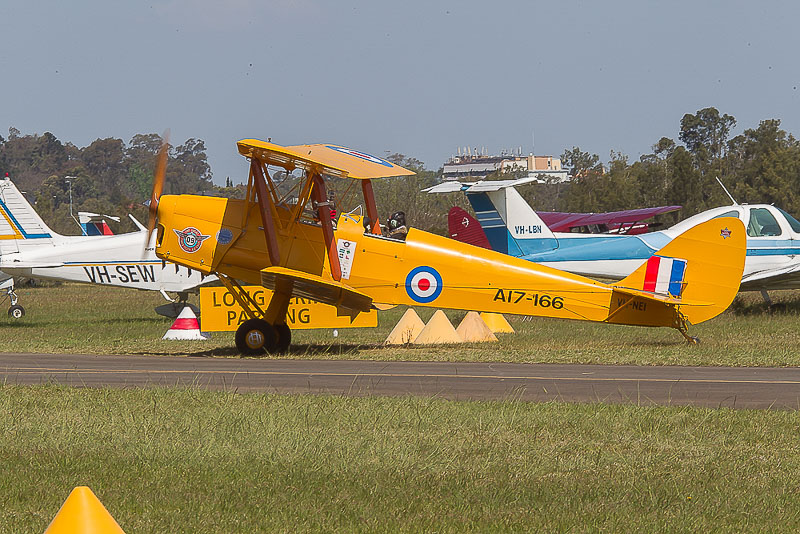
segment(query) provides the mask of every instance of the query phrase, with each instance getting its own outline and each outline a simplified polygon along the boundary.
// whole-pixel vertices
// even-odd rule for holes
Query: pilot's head
[[[399,211],[392,214],[391,216],[387,221],[387,226],[390,230],[394,230],[402,226],[405,226],[405,212]]]

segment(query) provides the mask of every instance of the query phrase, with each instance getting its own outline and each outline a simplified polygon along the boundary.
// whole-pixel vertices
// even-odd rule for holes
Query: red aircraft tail
[[[490,244],[485,234],[478,221],[462,208],[454,205],[448,212],[448,231],[451,238],[459,241],[491,250]]]

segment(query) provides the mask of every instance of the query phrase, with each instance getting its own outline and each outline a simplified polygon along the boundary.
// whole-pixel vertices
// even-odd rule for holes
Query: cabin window
[[[734,217],[738,218],[740,213],[736,210],[731,210],[733,211],[728,211],[719,215],[713,217],[714,219],[719,218],[730,217]]]
[[[775,217],[771,214],[769,210],[765,208],[755,208],[750,210],[750,220],[747,231],[749,237],[754,237],[777,236],[781,234],[781,230]]]
[[[800,222],[791,215],[785,211],[779,208],[777,208],[780,213],[783,214],[790,226],[793,232],[800,233]]]

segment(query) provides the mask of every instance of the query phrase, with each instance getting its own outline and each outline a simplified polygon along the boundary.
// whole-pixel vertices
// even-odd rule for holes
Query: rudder
[[[6,178],[0,181],[0,222],[0,254],[19,252],[21,243],[32,240],[38,244],[52,242],[53,238],[60,236],[49,228],[11,180]]]
[[[713,219],[697,225],[681,234],[655,253],[651,258],[630,275],[613,286],[647,292],[666,297],[680,299],[679,310],[691,324],[697,324],[715,317],[727,309],[738,292],[743,272],[746,255],[746,232],[743,224],[738,218],[727,217]]]

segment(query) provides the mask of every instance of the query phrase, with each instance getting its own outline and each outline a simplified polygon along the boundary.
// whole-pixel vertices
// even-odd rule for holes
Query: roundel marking
[[[382,159],[368,154],[343,147],[336,146],[332,145],[326,145],[326,149],[327,148],[334,150],[338,152],[350,155],[367,161],[385,166],[390,168],[394,167],[394,165]]]
[[[218,242],[222,245],[226,245],[230,243],[233,239],[233,233],[231,229],[225,228],[221,228],[218,232],[216,237]]]
[[[435,300],[441,293],[443,288],[443,284],[441,276],[434,268],[427,266],[419,266],[409,272],[407,276],[405,285],[407,293],[414,301],[421,303],[429,303]]]
[[[200,231],[193,227],[188,227],[181,231],[174,228],[172,229],[178,237],[178,242],[180,247],[184,252],[193,253],[197,251],[205,240],[211,236],[207,235],[202,235]]]

